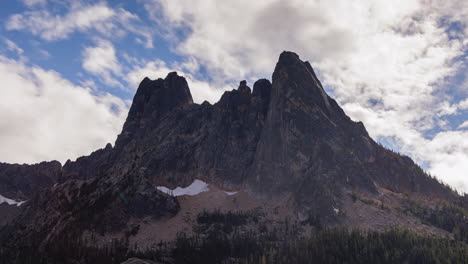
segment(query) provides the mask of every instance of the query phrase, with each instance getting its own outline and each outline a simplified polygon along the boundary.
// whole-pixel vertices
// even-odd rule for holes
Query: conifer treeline
[[[385,232],[365,232],[356,230],[350,231],[344,228],[318,230],[309,237],[298,239],[291,236],[278,236],[278,228],[260,231],[251,230],[245,226],[254,223],[261,224],[261,218],[254,212],[241,213],[216,211],[200,213],[194,235],[179,234],[174,244],[161,243],[145,250],[136,250],[126,239],[115,240],[108,247],[100,248],[89,245],[96,244],[86,240],[71,240],[57,241],[47,246],[46,250],[39,252],[37,248],[22,248],[17,255],[13,256],[4,251],[0,251],[0,263],[52,263],[98,263],[109,264],[120,263],[132,256],[167,263],[181,264],[188,263],[236,263],[240,264],[261,263],[421,263],[468,263],[468,244],[464,241],[455,240],[448,237],[423,236],[410,231],[395,229]],[[296,232],[297,226],[284,221],[282,229]]]

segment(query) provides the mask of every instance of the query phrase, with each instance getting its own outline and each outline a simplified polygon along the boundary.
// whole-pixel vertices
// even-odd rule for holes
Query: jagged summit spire
[[[155,103],[161,107],[170,108],[186,104],[190,104],[194,102],[189,88],[185,78],[178,75],[176,71],[168,73],[165,79],[160,79],[152,80],[147,77],[144,78],[140,84],[134,97],[132,108],[138,108],[142,106],[141,103]],[[158,98],[154,97],[157,93]]]
[[[331,104],[330,99],[324,90],[309,62],[301,60],[299,56],[296,53],[288,51],[284,51],[280,55],[272,77],[273,83],[273,87],[272,96],[273,100],[283,101],[279,98],[287,97],[289,98],[294,97],[301,101],[307,105],[315,105],[322,109],[327,115],[331,115],[334,110]]]
[[[248,93],[250,94],[251,90],[250,87],[247,86],[247,84],[246,80],[244,80],[240,82],[239,89],[238,87],[239,92]]]
[[[284,51],[280,54],[279,58],[278,63],[288,64],[289,63],[301,62],[299,57],[296,53],[289,51]]]
[[[187,215],[189,223],[197,223],[197,214],[185,214],[194,203],[198,209],[213,210],[213,197],[218,200],[215,205],[232,207],[233,203],[240,210],[252,210],[252,205],[261,204],[270,209],[270,217],[260,223],[274,223],[280,220],[276,211],[309,229],[314,225],[334,226],[342,224],[367,228],[374,228],[376,223],[387,223],[389,219],[405,218],[403,222],[409,228],[415,228],[415,216],[404,216],[393,208],[383,208],[383,203],[368,205],[358,200],[353,203],[351,193],[373,201],[391,201],[398,206],[413,203],[413,197],[431,202],[441,198],[451,201],[464,202],[458,196],[426,174],[408,158],[384,149],[372,140],[361,123],[355,123],[345,114],[334,100],[326,95],[310,64],[302,61],[294,52],[282,52],[271,81],[261,79],[254,83],[252,94],[246,82],[242,81],[239,88],[225,93],[217,104],[194,105],[186,80],[175,72],[169,73],[165,79],[142,79],[122,132],[113,149],[109,144],[106,148],[66,164],[62,169],[59,163],[40,171],[39,180],[43,181],[42,171],[48,174],[56,172],[62,181],[48,189],[39,191],[21,208],[25,208],[12,224],[0,230],[0,252],[8,254],[4,262],[16,263],[14,256],[22,256],[23,251],[39,256],[58,245],[57,256],[65,256],[69,249],[60,247],[60,242],[92,236],[109,236],[126,239],[130,230],[134,241],[142,241],[142,246],[160,242],[162,237],[138,233],[138,225],[158,231],[170,226],[173,239],[177,239],[177,233],[186,229],[188,225],[176,226],[181,220],[174,215]],[[209,194],[203,194],[197,197],[172,197],[160,191],[156,186],[165,186],[172,189],[189,185],[199,178],[211,185]],[[233,198],[222,190],[233,190],[241,192]],[[7,177],[16,179],[20,170],[14,169]],[[353,211],[371,209],[372,214],[357,214]],[[254,233],[260,225],[248,225]],[[424,224],[421,230],[435,230]],[[104,241],[103,247],[116,243]],[[76,260],[66,259],[66,264]],[[388,228],[379,224],[377,228]]]
[[[128,138],[138,130],[138,129],[143,128],[150,124],[155,122],[165,114],[175,108],[181,107],[193,103],[193,99],[189,88],[186,79],[178,75],[177,72],[170,72],[165,79],[152,80],[147,77],[144,78],[140,84],[134,97],[132,105],[122,131],[116,142],[116,146],[117,146]]]
[[[276,66],[275,71],[276,72],[278,68],[282,67],[291,68],[298,67],[303,68],[303,66],[312,77],[313,81],[313,83],[323,90],[323,87],[321,83],[317,77],[311,65],[308,61],[302,61],[298,55],[296,53],[288,51],[283,51],[280,55]]]
[[[267,79],[259,79],[254,83],[252,95],[255,97],[255,96],[266,97],[269,99],[271,90],[271,86],[272,86],[271,82]]]

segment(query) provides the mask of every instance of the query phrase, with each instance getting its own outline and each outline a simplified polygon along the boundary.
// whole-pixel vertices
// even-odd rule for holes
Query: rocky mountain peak
[[[267,79],[258,79],[254,84],[252,95],[254,97],[259,96],[263,98],[263,97],[267,97],[269,98],[271,91],[271,82]]]
[[[132,105],[122,131],[116,143],[116,147],[119,146],[130,138],[141,129],[145,130],[148,126],[152,126],[167,113],[176,108],[182,107],[193,103],[193,99],[189,88],[186,79],[178,75],[177,72],[172,72],[167,75],[165,79],[151,80],[146,76],[140,84],[134,97]]]
[[[334,111],[331,106],[329,97],[328,97],[310,64],[311,63],[301,61],[297,54],[287,51],[281,52],[281,54],[275,68],[272,78],[277,87],[282,87],[280,89],[273,87],[273,97],[278,97],[277,101],[290,98],[295,98],[299,100],[304,104],[309,106],[314,105],[319,107],[328,115],[332,114]]]
[[[247,82],[244,80],[240,82],[239,89],[238,87],[239,92],[243,93],[247,93],[250,94],[251,92],[251,91],[250,87],[247,86]]]
[[[166,93],[162,95],[164,96],[164,100],[170,100],[167,103],[167,109],[185,104],[189,104],[193,103],[193,99],[189,88],[186,79],[183,77],[178,75],[177,72],[170,72],[164,80],[164,86]]]
[[[234,190],[257,201],[288,200],[288,210],[303,223],[319,220],[326,224],[342,224],[351,219],[342,211],[351,208],[349,194],[356,192],[378,198],[382,190],[397,193],[412,193],[443,198],[449,200],[455,197],[452,192],[427,175],[408,158],[384,149],[370,138],[362,123],[352,121],[334,100],[327,95],[310,64],[301,60],[297,54],[285,51],[279,56],[271,81],[264,79],[256,80],[252,90],[244,79],[236,90],[226,91],[217,103],[194,104],[186,79],[173,72],[169,73],[166,78],[153,80],[146,78],[139,85],[126,121],[114,147],[109,145],[73,162],[69,161],[61,169],[59,164],[52,164],[44,170],[60,177],[58,184],[32,197],[16,222],[6,231],[0,233],[0,242],[7,241],[12,253],[26,245],[35,247],[66,240],[71,229],[78,238],[87,233],[121,233],[133,223],[144,225],[149,221],[156,225],[181,215],[181,210],[193,201],[191,197],[177,198],[161,191],[157,186],[163,186],[170,189],[185,188],[196,180],[202,180],[219,189],[224,198]],[[7,180],[18,173],[16,169],[8,169]],[[245,210],[234,201],[229,203],[237,210]]]

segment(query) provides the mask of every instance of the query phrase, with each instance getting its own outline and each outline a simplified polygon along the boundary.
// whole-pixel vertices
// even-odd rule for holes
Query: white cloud
[[[7,48],[11,51],[15,52],[19,55],[22,55],[24,51],[23,49],[19,47],[16,43],[10,40],[5,38],[4,41],[6,45]]]
[[[48,8],[16,14],[9,17],[6,22],[6,30],[22,30],[27,31],[44,39],[50,41],[62,40],[67,38],[76,31],[83,32],[94,30],[108,37],[116,37],[123,36],[130,32],[140,36],[145,40],[141,42],[148,48],[153,48],[152,32],[149,28],[141,24],[139,17],[122,8],[113,9],[109,7],[103,2],[92,5],[84,5],[79,2],[71,2],[69,12],[64,15],[53,13]]]
[[[438,176],[446,182],[460,191],[468,191],[468,141],[465,139],[468,138],[468,131],[447,131],[439,133],[431,140],[426,140],[423,145],[419,148],[419,154],[424,156],[431,163],[431,173]]]
[[[458,106],[461,110],[465,110],[468,109],[468,99],[466,99],[464,100],[458,104]]]
[[[38,52],[42,58],[43,59],[48,59],[52,56],[51,55],[48,51],[43,49],[39,49]]]
[[[96,46],[86,47],[83,52],[83,61],[82,66],[88,72],[96,76],[109,86],[113,86],[125,89],[119,79],[123,79],[126,82],[129,89],[136,89],[141,81],[146,77],[153,79],[165,78],[169,72],[176,71],[181,75],[185,77],[189,85],[195,103],[201,103],[206,100],[212,103],[218,101],[224,91],[230,89],[224,84],[215,84],[199,79],[197,73],[199,69],[199,64],[195,59],[190,58],[182,62],[176,62],[169,66],[163,61],[158,59],[152,60],[140,59],[132,57],[125,53],[121,56],[127,64],[122,64],[116,55],[116,51],[113,45],[109,41],[98,39]],[[95,88],[95,83],[88,80],[82,84]]]
[[[90,89],[77,86],[60,76],[57,72],[45,70],[39,67],[26,65],[22,62],[0,56],[0,77],[2,81],[0,103],[0,129],[1,133],[0,142],[0,160],[4,162],[26,162],[31,163],[55,159],[63,162],[68,158],[73,159],[82,155],[86,155],[112,141],[120,131],[129,107],[122,100],[107,93],[96,95],[92,94]]]
[[[83,52],[83,61],[82,65],[85,70],[101,79],[105,83],[110,86],[115,86],[123,88],[120,82],[115,79],[115,76],[122,76],[122,68],[117,58],[115,49],[113,45],[109,41],[103,40],[97,40],[97,46],[90,47],[86,47]]]
[[[98,91],[98,87],[94,81],[92,80],[86,79],[88,80],[80,81],[79,80],[79,84],[83,87],[87,89],[91,89],[93,91]]]
[[[69,34],[77,30],[80,31],[85,31],[95,27],[99,30],[103,30],[114,25],[105,23],[115,16],[115,11],[102,4],[95,5],[79,8],[72,10],[67,14],[63,16],[59,16],[52,14],[47,10],[33,11],[29,11],[22,14],[17,14],[10,16],[6,24],[6,28],[9,30],[23,30],[30,31],[32,34],[37,35],[46,40],[58,40],[67,38]]]
[[[33,7],[39,5],[45,5],[47,1],[48,0],[21,0],[23,3],[24,4],[29,7]]]
[[[458,129],[467,128],[468,128],[468,121],[464,121],[463,123],[459,125]]]
[[[459,186],[451,177],[456,177],[468,187],[468,178],[463,176],[468,153],[463,149],[456,152],[457,158],[450,159],[446,156],[448,149],[442,148],[440,144],[454,145],[464,133],[459,131],[443,131],[448,128],[445,116],[455,114],[461,109],[468,108],[464,102],[458,104],[445,88],[447,79],[463,69],[463,60],[454,61],[466,51],[468,7],[463,0],[445,1],[429,1],[409,0],[385,1],[365,0],[357,2],[344,0],[317,1],[286,1],[274,0],[253,2],[246,0],[227,1],[201,0],[195,5],[189,0],[145,0],[145,6],[149,13],[160,26],[167,28],[166,33],[179,54],[195,58],[214,79],[231,81],[270,74],[279,53],[284,50],[296,51],[303,59],[310,60],[326,86],[330,88],[341,105],[353,119],[362,120],[374,138],[392,138],[399,150],[410,155],[418,161],[428,163],[430,171],[442,179]],[[450,38],[446,32],[452,22],[460,23],[464,30],[449,33],[458,38]],[[432,139],[425,138],[426,132],[435,129],[442,130]],[[171,33],[175,28],[187,33],[183,38]]]

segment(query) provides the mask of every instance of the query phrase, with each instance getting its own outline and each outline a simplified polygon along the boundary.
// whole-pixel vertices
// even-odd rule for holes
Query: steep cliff
[[[140,83],[128,116],[114,147],[110,145],[89,155],[67,163],[53,175],[59,184],[38,193],[31,198],[14,224],[0,232],[6,253],[11,252],[23,245],[33,245],[43,249],[52,242],[91,233],[106,234],[126,230],[131,222],[141,222],[145,219],[166,219],[176,216],[180,209],[180,199],[159,191],[155,186],[165,186],[172,189],[187,186],[197,179],[202,180],[219,188],[241,190],[258,199],[275,200],[287,196],[291,204],[290,212],[303,221],[320,218],[323,223],[333,225],[346,223],[348,215],[337,213],[345,207],[351,191],[375,197],[382,195],[382,190],[398,193],[407,193],[450,201],[457,199],[457,195],[426,174],[410,159],[385,149],[370,138],[362,123],[352,121],[334,100],[328,96],[309,63],[301,61],[297,54],[284,51],[280,56],[272,77],[272,82],[262,78],[253,84],[253,91],[243,80],[237,89],[226,92],[215,105],[205,102],[200,105],[194,103],[186,80],[175,72],[169,73],[165,79],[150,80],[146,78]]]

